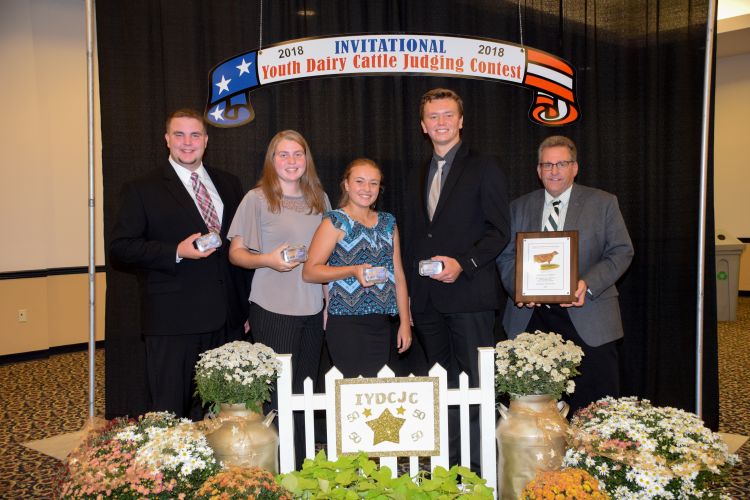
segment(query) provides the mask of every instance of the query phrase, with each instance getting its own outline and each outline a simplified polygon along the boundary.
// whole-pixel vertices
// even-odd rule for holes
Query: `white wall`
[[[3,215],[4,244],[0,246],[0,272],[83,266],[88,265],[88,221],[87,96],[85,21],[85,2],[81,0],[0,0],[0,96],[0,108],[5,114],[0,126],[0,141],[2,181],[0,185],[0,211]],[[97,264],[104,264],[100,199],[97,203]],[[101,169],[97,166],[97,184],[101,193]]]
[[[737,237],[750,238],[750,209],[747,204],[750,197],[750,120],[750,53],[717,59],[716,63],[715,126],[714,153],[715,185],[714,204],[717,233],[722,231]],[[746,246],[741,259],[739,290],[750,291],[750,250]]]
[[[0,107],[4,114],[0,126],[0,207],[3,241],[0,247],[0,273],[88,266],[88,142],[85,1],[81,0],[0,0]],[[88,338],[88,278],[86,274],[0,280],[0,355],[44,350],[50,347],[86,342]],[[101,154],[96,149],[96,264],[104,265],[101,188]],[[97,276],[97,339],[103,339],[105,281],[103,272]],[[27,321],[19,321],[18,311],[24,311]],[[97,135],[96,144],[100,144],[98,121],[95,128]]]

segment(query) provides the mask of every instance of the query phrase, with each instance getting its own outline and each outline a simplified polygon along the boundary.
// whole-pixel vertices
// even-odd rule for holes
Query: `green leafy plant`
[[[416,477],[412,478],[406,474],[393,478],[389,467],[380,468],[362,452],[354,456],[341,456],[334,462],[328,460],[324,451],[320,451],[313,460],[306,459],[301,470],[279,475],[276,480],[296,498],[309,499],[349,499],[354,500],[362,498],[373,499],[445,499],[478,499],[493,498],[493,490],[485,485],[486,481],[478,476],[466,467],[454,466],[449,470],[438,466],[431,474],[421,470]]]

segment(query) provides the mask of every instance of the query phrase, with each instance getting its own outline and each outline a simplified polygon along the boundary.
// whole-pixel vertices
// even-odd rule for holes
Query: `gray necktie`
[[[560,200],[556,200],[552,202],[552,208],[546,221],[544,225],[543,231],[558,231],[559,225],[559,221],[560,213],[559,206],[561,202]]]
[[[432,220],[436,207],[438,203],[441,189],[442,179],[442,173],[446,160],[437,160],[437,170],[434,175],[430,188],[428,198],[428,215],[430,220]]]

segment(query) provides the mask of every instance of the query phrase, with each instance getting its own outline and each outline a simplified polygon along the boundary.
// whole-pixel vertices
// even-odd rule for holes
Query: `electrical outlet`
[[[26,309],[19,309],[18,312],[18,322],[27,322],[28,320],[28,313]]]

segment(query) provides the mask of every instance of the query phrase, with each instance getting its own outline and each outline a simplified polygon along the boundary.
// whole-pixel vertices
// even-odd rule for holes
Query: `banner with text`
[[[569,63],[549,53],[503,41],[477,38],[413,34],[369,34],[367,35],[322,37],[289,41],[235,56],[217,65],[209,74],[209,97],[205,115],[208,122],[217,127],[235,127],[251,122],[255,115],[249,96],[252,91],[262,86],[295,80],[320,77],[377,75],[418,75],[472,78],[505,82],[529,88],[534,92],[529,116],[532,121],[542,125],[559,126],[575,122],[580,115],[575,99],[575,71]]]

